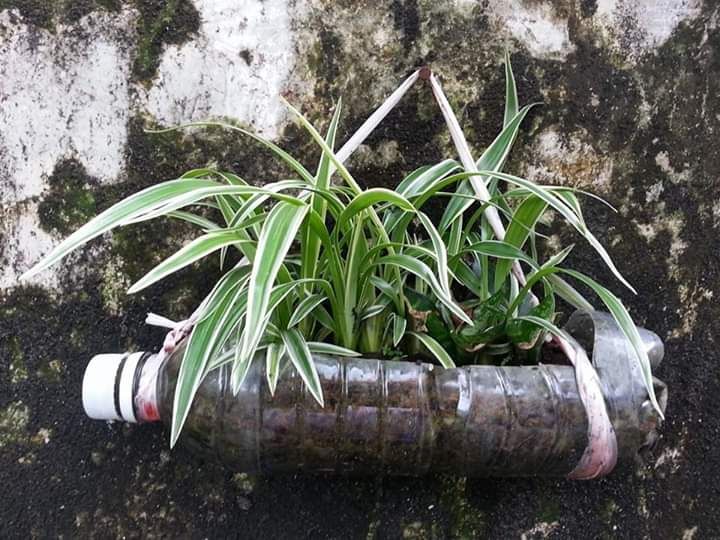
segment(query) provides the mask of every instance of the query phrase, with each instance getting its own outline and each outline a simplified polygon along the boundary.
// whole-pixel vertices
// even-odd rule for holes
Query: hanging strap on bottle
[[[579,393],[587,414],[588,422],[588,444],[579,462],[568,478],[577,479],[590,479],[608,474],[615,466],[617,459],[617,442],[613,426],[609,418],[598,375],[582,347],[576,342],[561,336],[553,336],[554,340],[574,366]],[[469,172],[478,171],[467,142],[454,113],[436,77],[430,72],[428,77],[434,95],[442,112],[464,168]],[[502,241],[505,236],[505,229],[494,206],[487,206],[484,212],[497,238]],[[470,177],[470,182],[478,198],[483,202],[490,201],[490,195],[481,177]],[[519,264],[516,260],[513,267],[513,278],[523,285],[527,282]],[[532,295],[535,304],[538,299]]]
[[[174,351],[177,346],[191,331],[196,321],[200,308],[198,308],[189,318],[178,322],[173,321],[163,316],[152,313],[148,313],[146,317],[145,323],[152,326],[167,328],[171,330],[166,335],[161,349],[158,355],[162,361]]]

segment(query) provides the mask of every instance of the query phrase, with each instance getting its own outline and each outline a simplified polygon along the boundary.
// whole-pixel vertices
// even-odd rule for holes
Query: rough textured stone
[[[712,0],[451,1],[249,0],[245,2],[106,0],[54,2],[0,0],[0,365],[0,537],[53,536],[207,536],[444,538],[449,537],[714,537],[720,535],[720,454],[716,446],[720,430],[716,409],[720,387],[716,334],[720,239],[720,157],[716,143],[720,121],[720,10]],[[333,103],[342,95],[346,110],[343,138],[415,67],[429,63],[441,77],[474,148],[481,149],[492,140],[502,124],[503,76],[500,61],[505,47],[511,51],[522,103],[536,101],[508,168],[536,179],[574,185],[604,195],[619,212],[587,200],[586,217],[640,294],[622,294],[636,319],[667,339],[667,357],[658,374],[672,389],[667,420],[655,449],[640,463],[600,481],[417,479],[247,478],[167,447],[167,434],[158,426],[109,425],[85,419],[80,405],[80,383],[87,358],[98,352],[158,347],[163,333],[141,323],[148,309],[179,319],[189,313],[217,276],[214,264],[202,264],[131,298],[123,294],[128,285],[190,236],[191,230],[179,223],[140,225],[100,239],[29,284],[19,285],[16,277],[82,220],[136,190],[194,167],[216,164],[259,182],[281,177],[286,171],[253,143],[216,131],[150,134],[142,128],[200,119],[207,115],[230,116],[265,133],[313,164],[318,153],[285,114],[278,96],[282,94],[323,126]],[[447,132],[426,88],[417,86],[360,151],[351,166],[366,185],[394,185],[405,172],[453,152]],[[578,247],[571,262],[619,289],[586,248]]]

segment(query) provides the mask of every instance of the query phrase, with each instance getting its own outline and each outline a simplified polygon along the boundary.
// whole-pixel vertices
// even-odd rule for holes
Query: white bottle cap
[[[133,389],[138,363],[145,353],[139,353],[109,354],[102,354],[94,356],[90,361],[84,374],[82,390],[82,399],[84,410],[89,417],[102,420],[120,420],[137,423],[133,404],[134,394]]]

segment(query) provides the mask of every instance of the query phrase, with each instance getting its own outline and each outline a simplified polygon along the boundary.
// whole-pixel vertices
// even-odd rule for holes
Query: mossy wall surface
[[[453,538],[457,537],[530,538],[708,538],[720,536],[719,361],[717,338],[720,286],[720,152],[716,141],[720,124],[720,9],[715,1],[395,0],[391,2],[303,0],[211,1],[104,0],[73,2],[0,0],[0,485],[0,537],[82,537]],[[98,352],[156,349],[164,334],[142,323],[147,310],[178,319],[188,315],[218,276],[214,261],[183,272],[136,296],[125,296],[125,288],[192,235],[192,230],[176,222],[141,225],[106,236],[28,284],[19,284],[16,277],[85,219],[132,192],[195,167],[218,165],[258,183],[280,178],[288,172],[253,143],[222,132],[146,133],[143,128],[217,116],[231,117],[267,135],[313,165],[318,155],[289,118],[277,96],[284,95],[322,127],[335,100],[342,95],[346,110],[341,135],[344,139],[415,67],[429,63],[442,79],[475,151],[485,148],[501,127],[504,90],[501,58],[506,46],[511,53],[522,103],[543,102],[530,113],[508,167],[537,181],[579,186],[605,196],[620,212],[588,201],[586,218],[640,294],[632,297],[598,266],[590,250],[578,246],[571,262],[616,288],[639,323],[657,331],[666,341],[667,356],[657,375],[669,384],[671,394],[666,421],[654,450],[642,461],[600,481],[419,479],[250,478],[202,461],[182,449],[169,452],[167,435],[159,425],[132,426],[91,421],[84,416],[79,396],[86,361]],[[415,87],[351,161],[352,169],[366,185],[395,185],[409,170],[453,153],[448,134],[426,87]]]

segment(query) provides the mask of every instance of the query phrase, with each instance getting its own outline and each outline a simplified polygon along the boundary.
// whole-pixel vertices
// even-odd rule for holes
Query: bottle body
[[[324,397],[324,408],[315,401],[294,369],[282,369],[274,395],[269,394],[263,358],[256,358],[238,394],[231,391],[229,363],[210,372],[199,387],[179,440],[209,458],[217,458],[238,471],[253,473],[304,472],[310,473],[420,475],[434,471],[470,476],[565,476],[575,469],[588,444],[588,422],[573,368],[568,365],[503,366],[468,366],[450,369],[417,362],[316,356],[315,361]],[[608,314],[577,312],[566,327],[592,356],[609,417],[615,431],[619,460],[629,461],[649,439],[660,421],[649,400],[634,352]],[[83,385],[83,403],[90,417],[170,424],[177,374],[186,349],[183,341],[168,357],[141,353],[96,356],[89,364]],[[641,331],[652,363],[657,367],[664,353],[660,340],[651,332]],[[655,390],[664,409],[668,393],[664,384],[656,380]]]
[[[508,367],[477,366],[449,369],[413,362],[319,357],[315,358],[326,404],[322,409],[304,387],[298,374],[288,369],[279,379],[275,395],[271,396],[265,384],[263,362],[255,363],[238,395],[231,394],[228,365],[211,372],[201,386],[180,440],[205,454],[214,455],[238,471],[261,473],[292,472],[363,474],[421,475],[430,472],[449,472],[468,476],[565,475],[575,467],[587,444],[587,423],[571,366]],[[158,393],[161,419],[170,419],[178,358],[170,357],[158,376]]]
[[[281,374],[273,397],[265,381],[264,362],[256,360],[237,396],[230,390],[230,365],[212,371],[200,387],[179,441],[210,457],[215,456],[235,470],[252,473],[305,472],[359,475],[382,474],[419,476],[431,472],[444,472],[468,476],[565,476],[573,470],[588,444],[587,420],[572,367],[561,365],[517,366],[470,366],[446,369],[424,363],[319,356],[315,358],[326,406],[317,405],[294,370],[287,369]],[[647,399],[633,400],[624,394],[613,394],[613,385],[604,384],[605,397],[618,439],[619,459],[631,459],[658,423]],[[180,359],[185,350],[183,345],[161,367],[156,384],[160,416],[165,422],[171,417],[173,393]]]

